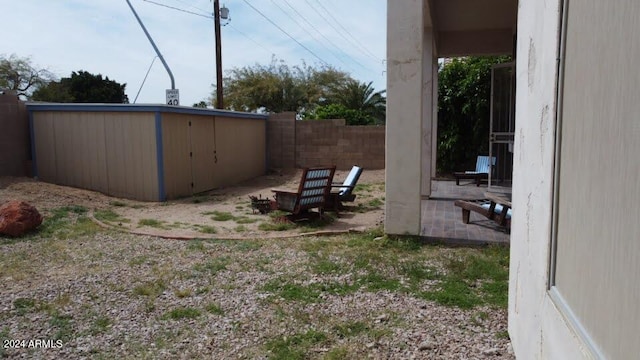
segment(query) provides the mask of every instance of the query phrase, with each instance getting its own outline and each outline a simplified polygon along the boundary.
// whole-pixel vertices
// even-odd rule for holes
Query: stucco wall
[[[589,354],[548,293],[551,238],[552,210],[555,146],[556,81],[558,73],[556,60],[558,56],[561,0],[548,1],[521,1],[519,6],[516,75],[516,132],[514,148],[513,203],[509,292],[509,331],[515,353],[519,359],[575,359],[588,358]]]
[[[640,103],[638,99],[640,48],[635,35],[640,33],[640,3],[636,0],[618,0],[615,5],[595,0],[571,1],[568,10],[563,79],[561,87],[561,138],[557,192],[558,200],[555,281],[553,290],[572,313],[571,318],[589,345],[604,358],[622,359],[640,356],[638,325],[640,321],[640,283],[636,277],[640,272],[640,221],[640,161],[638,157],[640,150]]]

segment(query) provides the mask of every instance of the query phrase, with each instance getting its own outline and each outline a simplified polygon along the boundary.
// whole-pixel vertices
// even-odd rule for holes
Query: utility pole
[[[219,0],[213,0],[214,6],[214,17],[215,37],[216,45],[215,43],[216,55],[216,109],[223,109],[224,105],[223,97],[222,70],[221,38],[220,19],[220,15]]]

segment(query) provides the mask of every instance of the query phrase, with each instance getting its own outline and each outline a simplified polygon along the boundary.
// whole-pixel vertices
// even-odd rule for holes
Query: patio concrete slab
[[[488,191],[503,192],[511,192],[510,188],[492,186],[490,190],[485,183],[478,187],[473,183],[461,181],[460,186],[456,186],[455,181],[432,181],[432,196],[422,200],[422,217],[421,236],[430,241],[441,241],[446,243],[479,245],[491,243],[508,244],[510,240],[510,235],[507,229],[498,225],[494,222],[472,211],[469,224],[463,224],[462,219],[461,209],[454,206],[454,201],[459,199],[472,200],[485,198],[484,193]]]

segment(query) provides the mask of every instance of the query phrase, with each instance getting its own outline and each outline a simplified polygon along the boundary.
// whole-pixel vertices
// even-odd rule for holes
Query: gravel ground
[[[194,196],[165,202],[144,202],[112,197],[93,191],[41,182],[23,177],[0,177],[0,204],[8,200],[23,200],[34,206],[46,217],[51,210],[64,206],[83,206],[93,213],[108,211],[119,217],[111,220],[101,219],[103,224],[144,235],[184,239],[189,238],[219,238],[233,239],[295,236],[306,231],[302,228],[295,228],[276,232],[260,230],[260,225],[271,220],[269,216],[260,214],[251,208],[250,196],[273,199],[273,188],[296,190],[300,182],[301,170],[292,171],[288,170],[282,173],[265,175],[228,187],[214,190]],[[344,204],[352,210],[342,212],[333,222],[321,229],[325,231],[346,231],[354,229],[361,230],[377,226],[382,223],[384,203],[384,170],[364,170],[360,179],[355,202]],[[335,182],[340,183],[346,178],[348,171],[336,171]],[[213,220],[214,213],[229,214],[229,220]],[[140,223],[149,220],[154,221],[155,225]]]
[[[0,279],[2,283],[0,302],[0,357],[54,359],[89,358],[264,359],[268,358],[387,359],[513,359],[507,334],[507,311],[500,307],[481,306],[465,310],[425,300],[403,289],[374,289],[364,286],[341,292],[323,288],[323,284],[354,284],[358,275],[357,262],[365,256],[353,256],[355,249],[349,242],[359,235],[345,235],[333,237],[234,241],[175,241],[105,230],[80,222],[48,239],[35,235],[20,240],[0,239]],[[409,259],[429,264],[447,254],[473,250],[424,246],[420,250],[408,253],[383,248],[365,255],[373,260],[369,267],[384,266]],[[4,348],[18,340],[35,340],[59,341],[53,348],[35,348],[35,343],[20,343],[29,348]],[[302,301],[289,293],[306,287],[320,289]],[[425,280],[420,285],[428,288],[433,283]],[[400,284],[409,281],[396,274]]]

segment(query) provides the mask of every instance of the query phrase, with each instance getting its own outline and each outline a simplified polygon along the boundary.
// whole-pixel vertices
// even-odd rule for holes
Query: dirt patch
[[[302,172],[298,170],[262,176],[231,187],[221,188],[191,197],[164,202],[143,202],[107,196],[97,192],[46,183],[27,178],[9,177],[0,177],[0,204],[12,199],[25,201],[35,206],[46,218],[53,210],[61,207],[78,206],[88,209],[93,217],[103,224],[135,233],[178,238],[260,238],[292,236],[320,231],[334,231],[365,230],[382,225],[384,204],[384,170],[364,170],[355,191],[356,199],[337,215],[329,213],[330,219],[319,224],[302,221],[291,225],[274,222],[273,216],[260,214],[252,208],[249,195],[273,199],[271,188],[297,189]],[[339,182],[346,178],[348,171],[337,171],[333,180]]]

